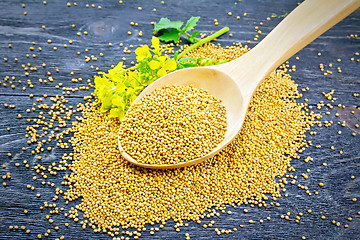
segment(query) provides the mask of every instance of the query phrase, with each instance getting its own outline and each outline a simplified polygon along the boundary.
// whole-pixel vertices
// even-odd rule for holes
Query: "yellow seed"
[[[269,179],[274,179],[278,176],[284,176],[284,170],[289,169],[290,160],[285,157],[285,147],[290,155],[296,155],[297,149],[301,149],[305,134],[315,122],[315,116],[307,116],[300,106],[294,101],[301,96],[297,91],[294,83],[285,71],[280,70],[280,75],[275,72],[271,73],[259,87],[253,98],[242,130],[231,146],[227,147],[216,157],[193,167],[168,171],[157,171],[135,168],[123,161],[119,154],[117,147],[119,122],[108,117],[91,104],[79,104],[78,109],[84,119],[71,127],[74,137],[71,143],[74,150],[71,156],[72,163],[67,163],[69,168],[77,174],[67,175],[64,184],[73,187],[64,193],[66,204],[75,199],[82,198],[83,202],[71,211],[70,215],[75,221],[77,211],[86,211],[87,219],[91,219],[97,223],[92,225],[97,232],[105,230],[111,233],[110,228],[115,228],[112,223],[120,223],[125,228],[135,226],[140,229],[144,227],[145,221],[152,222],[156,219],[160,219],[165,222],[169,219],[176,219],[176,223],[180,224],[180,219],[188,219],[200,222],[203,216],[199,212],[204,212],[212,206],[210,203],[233,203],[240,198],[250,202],[254,206],[265,206],[263,201],[265,192],[270,194],[274,197],[280,197],[280,189],[276,189],[277,183]],[[246,48],[238,46],[223,48],[210,44],[191,52],[187,57],[198,58],[202,55],[213,59],[217,61],[224,60],[230,61],[247,52]],[[277,143],[258,144],[266,139],[277,139],[279,132],[287,138],[280,138]],[[117,190],[120,184],[125,189],[135,189],[126,194],[120,194]],[[261,152],[261,159],[270,159],[261,164],[256,161],[249,161],[243,156],[247,156],[251,159],[258,159]],[[265,132],[256,128],[266,123],[270,131]],[[245,184],[249,179],[251,173],[256,181],[249,185]],[[268,170],[261,168],[271,160],[272,168]],[[273,99],[275,94],[279,94],[285,98]],[[52,132],[60,133],[60,127],[55,130],[55,125]],[[102,187],[106,191],[98,192],[98,186]],[[88,181],[94,182],[97,186],[89,185]],[[114,206],[121,211],[114,213]],[[47,170],[38,168],[39,173]],[[155,229],[150,231],[151,236],[155,233]],[[109,199],[109,201],[97,201],[100,199]],[[281,123],[274,121],[270,119],[278,119]],[[66,161],[68,154],[61,160]],[[144,219],[144,210],[148,213]],[[58,146],[65,146],[63,141]],[[103,215],[109,216],[104,221]],[[86,157],[81,153],[87,152]],[[224,230],[228,234],[231,230]],[[195,196],[204,196],[199,199]],[[260,200],[254,201],[251,197]],[[205,226],[210,227],[210,223]]]
[[[149,164],[175,164],[191,160],[207,154],[223,140],[226,130],[226,111],[220,100],[211,95],[205,90],[195,88],[192,86],[166,86],[145,97],[129,111],[120,126],[119,136],[123,149],[139,162]],[[158,144],[156,149],[153,149],[152,144],[158,139],[162,139],[163,144]],[[163,123],[158,127],[150,127],[145,130],[141,125],[156,126],[157,122]],[[177,139],[183,139],[179,142],[175,141],[171,138],[166,139],[167,136],[177,135]],[[138,121],[135,119],[143,119],[143,116],[153,116],[145,121]],[[179,147],[182,149],[172,153],[170,152]],[[172,103],[177,100],[176,106]]]

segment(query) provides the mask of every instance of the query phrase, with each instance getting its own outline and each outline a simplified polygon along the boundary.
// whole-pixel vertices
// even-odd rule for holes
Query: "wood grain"
[[[244,0],[240,2],[232,0],[165,1],[164,5],[159,0],[139,1],[123,1],[122,5],[117,1],[78,1],[76,6],[67,7],[66,1],[48,1],[47,6],[36,0],[25,1],[26,7],[22,8],[23,1],[2,0],[0,6],[0,164],[7,167],[0,169],[0,176],[11,173],[11,179],[2,181],[8,185],[0,188],[0,239],[36,239],[37,234],[43,234],[51,228],[50,240],[63,236],[67,239],[110,239],[106,234],[93,233],[90,229],[83,230],[80,225],[66,218],[61,214],[51,216],[55,223],[50,224],[45,217],[49,210],[40,210],[40,206],[54,196],[56,187],[66,190],[65,186],[61,185],[62,175],[48,177],[50,182],[55,182],[55,187],[41,185],[41,180],[33,181],[32,177],[37,175],[32,168],[39,162],[30,152],[33,147],[27,145],[25,136],[26,120],[36,118],[39,111],[26,113],[27,109],[42,96],[44,103],[50,103],[50,97],[61,95],[63,91],[55,88],[60,82],[65,87],[87,86],[87,79],[92,79],[97,67],[103,71],[125,58],[127,67],[134,59],[134,53],[128,54],[123,53],[124,47],[137,46],[150,42],[152,31],[151,21],[157,22],[161,17],[168,17],[172,20],[185,20],[192,16],[202,16],[197,28],[208,35],[226,25],[234,36],[224,35],[216,41],[224,45],[251,40],[250,47],[256,46],[253,40],[256,34],[254,27],[258,26],[261,31],[260,40],[281,21],[282,16],[297,6],[297,0]],[[354,125],[360,123],[359,114],[360,98],[352,95],[360,92],[359,65],[355,53],[360,51],[360,39],[350,38],[350,34],[360,34],[360,11],[357,10],[293,57],[288,64],[296,66],[297,71],[290,73],[300,89],[310,87],[309,91],[303,92],[303,99],[308,98],[308,104],[314,106],[314,111],[331,112],[330,116],[325,114],[323,120],[334,121],[333,127],[313,127],[318,135],[308,135],[307,139],[313,141],[313,146],[302,153],[300,159],[291,161],[300,184],[308,186],[312,196],[295,185],[286,186],[288,197],[279,198],[280,207],[256,208],[243,206],[232,209],[233,215],[224,214],[214,219],[205,219],[204,223],[215,220],[215,226],[205,230],[202,225],[190,222],[188,227],[176,233],[170,222],[151,239],[185,239],[185,233],[189,233],[192,239],[300,239],[304,236],[308,239],[360,239],[360,185],[360,132]],[[345,109],[339,108],[315,110],[319,101],[326,101],[321,92],[329,93],[334,88],[337,102],[346,105]],[[46,166],[61,157],[66,150],[54,146],[41,163]],[[90,94],[93,89],[64,94],[73,106],[83,101],[83,97]],[[213,228],[230,229],[235,227],[239,231],[217,236]],[[2,86],[5,76],[15,77],[14,88]],[[32,231],[28,235],[21,230],[9,230],[10,225],[24,226]],[[25,76],[25,72],[21,65],[30,63],[32,67],[37,67],[37,71],[28,71],[30,76]],[[324,76],[318,67],[321,63],[334,74]],[[68,210],[79,202],[65,205],[63,200],[59,199],[57,205]],[[47,79],[49,71],[54,82],[40,83],[38,78]],[[85,56],[97,56],[98,60],[85,63]],[[294,221],[299,211],[304,214],[299,224]],[[300,175],[310,168],[309,179],[305,179]],[[73,83],[70,79],[82,77],[83,82]],[[281,219],[287,212],[291,212],[290,220]],[[314,160],[305,164],[303,160],[310,155]],[[142,234],[143,239],[149,239],[150,235],[148,231]],[[34,84],[33,88],[27,87],[27,78]],[[345,127],[338,125],[337,121],[346,121]],[[333,225],[332,220],[342,223],[340,227]],[[28,160],[29,169],[24,167],[23,160]],[[15,106],[15,108],[5,108],[4,103]],[[35,187],[34,191],[26,188],[28,184]],[[214,25],[214,18],[218,19],[219,26]],[[255,224],[248,224],[249,219],[255,220]],[[337,72],[336,67],[341,67],[342,73]],[[143,31],[143,37],[138,36],[139,31]],[[323,182],[325,187],[319,187],[319,182]],[[249,209],[249,213],[243,213],[244,208]],[[71,223],[68,228],[63,225],[67,222]],[[129,25],[132,21],[140,26]],[[59,226],[59,231],[54,230],[54,226]],[[24,214],[24,209],[28,209],[28,214]],[[320,219],[322,215],[326,216],[325,220]],[[350,134],[357,132],[355,138]],[[272,16],[270,22],[265,19]],[[134,34],[128,36],[128,30]],[[334,117],[337,111],[340,117]],[[92,2],[97,7],[91,8]],[[21,163],[18,168],[14,163]],[[101,51],[105,56],[99,57]],[[22,115],[21,119],[17,118],[18,114]],[[238,14],[241,20],[235,19]],[[34,51],[29,50],[33,45]],[[43,94],[49,95],[44,99]],[[28,96],[34,94],[33,99]]]

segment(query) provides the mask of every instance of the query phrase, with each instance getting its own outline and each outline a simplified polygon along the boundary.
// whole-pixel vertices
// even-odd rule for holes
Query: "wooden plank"
[[[204,33],[212,33],[224,26],[229,26],[233,37],[226,34],[217,40],[224,46],[237,42],[244,44],[251,39],[250,48],[257,43],[253,41],[256,25],[261,31],[260,40],[280,22],[284,15],[297,6],[297,1],[281,0],[244,0],[239,2],[234,0],[164,1],[125,1],[121,4],[117,1],[79,1],[76,6],[67,7],[66,1],[50,1],[44,6],[41,1],[27,1],[24,9],[21,1],[5,0],[0,2],[0,80],[2,85],[6,76],[15,77],[13,90],[7,81],[7,87],[0,86],[0,164],[6,164],[6,169],[0,169],[0,176],[11,172],[11,180],[6,180],[7,187],[0,187],[0,239],[33,239],[51,229],[50,239],[64,235],[66,239],[110,239],[106,234],[93,233],[90,229],[83,230],[79,224],[72,222],[61,214],[51,216],[55,223],[51,224],[45,218],[49,211],[38,209],[43,202],[51,200],[57,187],[66,190],[61,184],[62,178],[52,176],[48,179],[55,184],[55,188],[31,179],[36,175],[32,169],[38,162],[27,145],[25,136],[26,120],[37,117],[39,111],[26,113],[26,109],[30,109],[39,97],[46,103],[50,104],[50,97],[63,94],[63,89],[54,88],[60,83],[65,87],[87,86],[87,79],[92,79],[97,67],[102,71],[126,57],[125,65],[135,60],[134,49],[141,44],[150,43],[153,26],[149,23],[158,21],[161,17],[168,17],[172,20],[184,20],[192,16],[202,16],[197,28]],[[352,95],[360,92],[359,65],[355,53],[360,51],[360,39],[350,38],[350,34],[360,34],[360,11],[358,10],[290,59],[290,65],[296,64],[297,71],[290,74],[300,88],[310,87],[303,95],[312,106],[325,99],[321,92],[329,92],[334,88],[337,102],[349,107],[344,110],[337,107],[321,111],[330,111],[331,115],[324,115],[324,120],[334,120],[334,126],[330,128],[314,128],[319,134],[306,136],[315,145],[303,153],[300,160],[295,160],[291,163],[297,170],[298,182],[309,187],[311,192],[319,191],[319,195],[308,196],[305,191],[294,185],[287,186],[288,197],[279,198],[280,207],[258,208],[243,206],[231,210],[233,215],[224,214],[215,219],[215,227],[221,229],[238,228],[237,232],[217,236],[213,229],[204,229],[201,224],[191,223],[177,234],[170,224],[150,238],[157,239],[182,239],[187,231],[193,239],[301,239],[302,235],[309,239],[360,239],[360,215],[356,214],[360,210],[359,201],[355,203],[350,199],[357,197],[360,201],[360,168],[359,129],[353,126],[360,121],[359,113],[360,98]],[[84,90],[64,95],[74,105],[83,101],[83,97],[90,94],[94,89]],[[54,147],[42,164],[47,165],[69,151]],[[21,230],[8,230],[10,225],[24,226],[32,231],[28,235]],[[325,69],[333,71],[332,75],[324,76],[318,67],[321,63],[325,65]],[[30,63],[38,71],[24,71],[21,65]],[[304,213],[299,225],[294,222],[295,213]],[[59,199],[57,205],[68,209],[80,201],[66,205]],[[84,56],[97,56],[98,60],[85,63]],[[39,79],[49,78],[49,71],[54,82],[40,83]],[[301,173],[305,173],[310,168],[309,180],[301,179]],[[131,54],[123,53],[124,47],[134,46]],[[303,161],[308,156],[312,156],[315,160],[309,164]],[[291,212],[290,221],[281,219],[287,212]],[[75,84],[71,79],[80,77],[84,80]],[[336,122],[346,120],[346,126],[342,127]],[[340,227],[333,225],[332,220],[342,223]],[[28,160],[29,169],[24,167],[23,160]],[[30,88],[26,82],[29,78],[34,86]],[[4,103],[15,106],[15,108],[5,108]],[[34,191],[26,188],[29,184],[35,187]],[[146,239],[150,237],[148,231],[142,235]],[[255,220],[256,224],[248,224],[249,219]],[[320,189],[318,182],[322,182],[326,185]],[[243,208],[249,209],[249,213],[243,214]],[[219,21],[219,26],[214,25],[215,18]],[[342,73],[337,72],[336,67],[341,67]],[[327,216],[325,220],[320,219],[321,214]],[[138,36],[139,31],[143,31],[143,37]],[[28,209],[29,214],[24,214],[23,209]],[[337,112],[341,115],[337,118],[333,115]],[[133,27],[130,22],[139,23]],[[63,225],[69,221],[69,228]],[[60,226],[56,232],[53,226]],[[322,166],[323,162],[327,162],[327,167]],[[354,137],[350,134],[354,132],[358,134]],[[330,150],[331,145],[335,147],[334,151]],[[265,19],[273,16],[269,22]],[[205,219],[205,223],[214,219]],[[336,134],[341,129],[342,135]],[[17,168],[14,163],[21,163]],[[265,220],[270,215],[271,221]],[[261,218],[265,223],[258,223]],[[346,223],[350,228],[343,228]],[[17,118],[18,114],[22,115],[21,119]],[[350,223],[348,217],[354,218]],[[242,230],[240,224],[246,225]],[[28,96],[34,94],[33,99]],[[321,145],[321,149],[314,146]],[[11,158],[6,155],[12,153]]]

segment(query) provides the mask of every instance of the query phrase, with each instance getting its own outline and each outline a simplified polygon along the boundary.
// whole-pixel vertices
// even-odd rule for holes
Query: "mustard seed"
[[[275,178],[295,169],[289,167],[290,159],[284,155],[295,155],[305,141],[305,133],[315,122],[316,115],[307,115],[295,100],[300,97],[295,84],[284,70],[279,72],[272,72],[259,87],[253,98],[241,132],[232,143],[216,156],[198,165],[180,169],[161,171],[134,168],[121,157],[117,147],[119,123],[117,120],[110,119],[90,103],[77,106],[82,115],[83,120],[75,123],[71,129],[75,136],[70,141],[73,147],[72,163],[67,166],[75,173],[65,177],[66,185],[72,186],[64,193],[65,205],[80,197],[84,200],[72,210],[70,216],[75,220],[77,211],[84,211],[84,218],[94,223],[93,225],[94,232],[110,231],[118,221],[124,229],[130,227],[143,228],[146,223],[154,224],[156,218],[163,224],[169,219],[174,219],[179,230],[181,219],[188,219],[200,223],[205,214],[200,214],[218,205],[219,212],[212,214],[219,217],[223,203],[249,202],[252,206],[264,204],[264,194],[271,194],[275,199],[281,196]],[[188,57],[206,56],[215,60],[232,60],[249,50],[239,45],[227,48],[207,44],[191,52]],[[279,133],[288,136],[275,143],[258,144],[270,138],[276,139]],[[262,125],[271,130],[265,133],[257,127]],[[230,233],[230,230],[216,230],[217,234]],[[119,193],[117,189],[129,189],[126,194]],[[272,165],[271,169],[265,168],[270,158]],[[247,186],[250,173],[254,182]],[[100,188],[105,189],[104,193],[96,190]],[[89,180],[95,184],[88,186]],[[149,234],[155,234],[155,228]],[[114,208],[122,210],[114,212]],[[100,217],[99,213],[108,217]]]
[[[126,152],[139,162],[150,164],[175,164],[181,162],[185,162],[205,155],[218,145],[224,138],[226,131],[226,124],[225,107],[220,104],[222,101],[212,96],[204,90],[195,88],[191,86],[167,86],[146,96],[138,103],[133,106],[129,111],[121,123],[119,134],[122,146]]]

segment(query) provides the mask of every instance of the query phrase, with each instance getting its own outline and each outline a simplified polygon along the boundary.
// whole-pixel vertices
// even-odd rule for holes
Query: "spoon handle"
[[[255,47],[245,55],[233,61],[226,67],[234,79],[238,81],[240,87],[244,90],[243,95],[250,97],[257,86],[269,73],[319,36],[347,16],[360,7],[360,0],[306,0],[297,7],[274,29]]]

